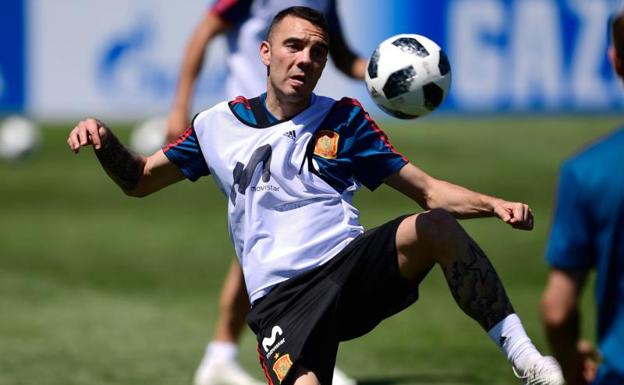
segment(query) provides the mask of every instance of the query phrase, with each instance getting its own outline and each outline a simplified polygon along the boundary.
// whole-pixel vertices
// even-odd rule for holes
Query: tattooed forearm
[[[109,176],[125,191],[133,191],[137,186],[141,176],[143,167],[143,163],[141,159],[132,153],[122,145],[118,139],[110,132],[109,132],[100,149],[95,151],[98,159]]]
[[[506,316],[514,312],[513,308],[507,296],[500,280],[489,259],[474,241],[470,239],[464,256],[456,261],[444,271],[453,296],[456,302],[465,313],[475,320],[487,331],[495,325]]]

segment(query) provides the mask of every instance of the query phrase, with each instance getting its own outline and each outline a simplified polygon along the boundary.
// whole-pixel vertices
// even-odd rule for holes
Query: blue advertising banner
[[[20,0],[4,0],[0,6],[0,113],[17,112],[24,110],[25,96],[25,50],[24,1]]]
[[[337,0],[346,40],[359,53],[368,57],[380,42],[395,34],[404,33],[422,34],[436,41],[446,52],[452,69],[452,83],[449,96],[440,108],[441,112],[469,114],[510,113],[597,113],[621,111],[624,106],[624,92],[619,81],[612,73],[606,52],[609,43],[608,22],[623,0]],[[210,4],[210,0],[186,0],[182,2],[162,0],[3,0],[0,5],[0,110],[27,111],[42,119],[68,119],[83,116],[84,112],[121,119],[134,119],[166,114],[171,106],[181,61],[188,38]],[[224,99],[223,85],[227,75],[227,48],[225,39],[221,37],[210,45],[196,92],[194,111],[199,111]],[[343,77],[333,66],[328,66],[316,90],[321,94],[338,97],[346,95],[360,99],[366,108],[378,113],[363,84]]]
[[[436,41],[447,52],[453,71],[453,82],[450,95],[443,108],[465,112],[556,112],[585,111],[596,112],[617,110],[624,106],[623,92],[620,83],[613,74],[606,54],[609,41],[608,20],[621,3],[613,0],[439,0],[434,2],[423,0],[397,0],[383,3],[389,7],[383,14],[387,20],[367,29],[372,41],[380,41],[396,33],[416,33],[425,35]],[[360,8],[361,20],[375,20],[375,8],[380,6],[370,1],[371,9]]]

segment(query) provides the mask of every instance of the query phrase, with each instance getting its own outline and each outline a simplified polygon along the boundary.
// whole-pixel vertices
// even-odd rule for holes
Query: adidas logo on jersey
[[[294,141],[296,140],[296,132],[293,130],[292,130],[285,132],[283,135],[289,138]]]

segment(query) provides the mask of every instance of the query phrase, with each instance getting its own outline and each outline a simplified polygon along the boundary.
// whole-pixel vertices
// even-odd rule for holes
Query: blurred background
[[[451,94],[442,111],[459,113],[542,112],[611,112],[621,108],[624,98],[610,69],[605,54],[608,38],[606,21],[618,4],[616,0],[441,0],[433,2],[421,0],[395,0],[381,3],[373,0],[338,0],[338,8],[349,43],[367,57],[382,40],[396,33],[419,33],[430,37],[441,45],[449,56],[454,73]],[[210,3],[205,0],[186,0],[177,4],[166,0],[3,0],[0,15],[0,40],[2,47],[0,66],[0,111],[23,112],[39,120],[66,121],[89,114],[120,120],[136,119],[168,113],[186,40]],[[226,51],[225,40],[221,38],[211,48],[196,99],[198,111],[222,99]],[[339,76],[331,69],[323,76],[318,93],[352,95],[362,99],[369,109],[374,110],[362,85]]]
[[[108,121],[123,140],[128,140],[134,127],[169,113],[186,39],[211,2],[200,0],[3,0],[0,4],[0,210],[0,385],[33,384],[188,384],[213,327],[221,282],[233,254],[226,228],[226,202],[208,177],[194,184],[186,181],[142,201],[125,197],[106,177],[89,149],[75,157],[66,147],[66,135],[78,119],[92,115]],[[491,219],[462,222],[494,262],[530,334],[540,348],[547,351],[537,309],[546,274],[543,256],[551,216],[557,169],[564,158],[618,125],[624,94],[607,61],[608,19],[620,3],[614,0],[338,0],[346,39],[361,55],[368,56],[381,41],[396,33],[419,33],[430,37],[446,50],[454,74],[450,94],[440,109],[424,119],[405,122],[385,116],[368,97],[364,84],[346,79],[330,66],[319,83],[318,94],[358,97],[388,134],[395,147],[431,174],[489,194],[530,203],[537,217],[534,232],[516,232]],[[386,322],[369,336],[343,345],[337,361],[363,384],[514,384],[510,367],[482,331],[457,309],[440,274],[433,274],[423,284],[420,303]],[[223,99],[226,49],[224,40],[212,43],[195,99],[195,113]],[[357,200],[365,227],[375,226],[398,214],[419,210],[413,204],[382,187],[377,193],[363,191]],[[257,377],[261,377],[252,335],[247,332],[241,347],[242,363]],[[585,335],[594,336],[594,319],[584,318]],[[17,149],[23,143],[24,150],[13,154],[1,148]]]

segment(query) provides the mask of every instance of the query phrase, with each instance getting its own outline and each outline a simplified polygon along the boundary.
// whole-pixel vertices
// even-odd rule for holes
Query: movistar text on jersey
[[[268,191],[280,191],[280,187],[279,186],[269,185],[265,185],[263,186],[250,186],[251,191],[259,192]]]

